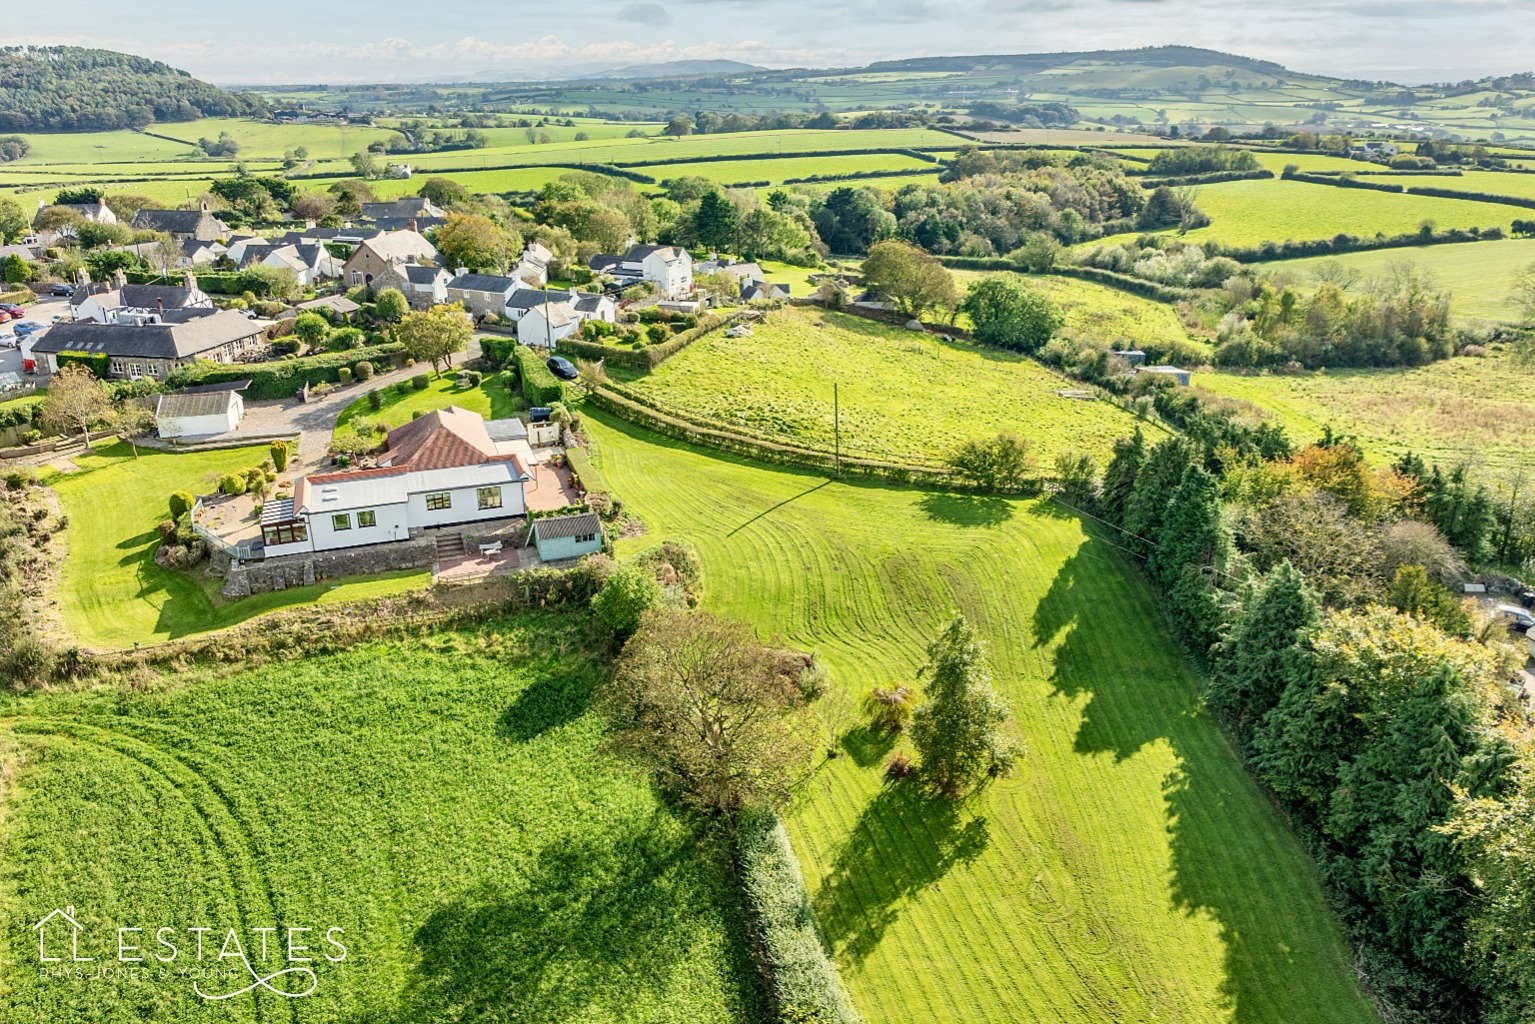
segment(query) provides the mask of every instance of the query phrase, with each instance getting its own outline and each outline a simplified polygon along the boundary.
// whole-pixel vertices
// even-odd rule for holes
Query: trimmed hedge
[[[760,952],[762,970],[781,1017],[792,1011],[815,1013],[815,1019],[826,1024],[858,1024],[861,1020],[844,990],[834,965],[826,955],[797,861],[782,823],[769,808],[745,811],[738,820],[737,858],[754,939]]]
[[[1419,186],[1406,188],[1408,194],[1433,197],[1459,199],[1472,201],[1489,202],[1535,209],[1535,199],[1487,193]]]
[[[1500,227],[1485,229],[1449,229],[1445,231],[1419,231],[1393,236],[1362,237],[1341,233],[1331,238],[1281,242],[1269,241],[1251,247],[1233,247],[1211,242],[1203,243],[1208,256],[1225,256],[1242,263],[1252,263],[1382,249],[1496,240],[1506,237]]]
[[[110,357],[107,353],[87,352],[64,350],[55,354],[54,358],[56,363],[61,371],[70,365],[80,365],[91,371],[97,378],[106,379],[109,369]]]
[[[548,406],[563,400],[564,394],[563,384],[549,370],[543,357],[527,346],[518,345],[514,351],[522,395],[533,406]]]
[[[1242,171],[1219,171],[1193,175],[1162,177],[1143,177],[1135,172],[1126,172],[1138,179],[1144,188],[1151,189],[1164,186],[1175,187],[1245,180],[1271,179],[1276,176],[1271,170],[1261,169]]]
[[[167,388],[174,389],[250,378],[252,384],[244,393],[244,398],[258,400],[292,397],[300,392],[306,384],[339,383],[341,368],[353,370],[361,362],[373,363],[375,370],[386,369],[395,355],[403,352],[403,345],[394,342],[341,352],[259,363],[233,364],[202,362],[179,369],[167,378]]]
[[[38,296],[29,289],[20,289],[14,291],[0,292],[0,301],[18,305],[35,302]]]
[[[582,489],[590,493],[607,493],[609,489],[603,477],[594,467],[586,450],[581,448],[568,448],[565,453],[568,464],[571,470],[579,479]]]
[[[591,360],[606,360],[609,365],[642,372],[648,372],[701,338],[725,325],[727,318],[711,314],[702,318],[696,327],[680,332],[665,342],[640,349],[623,349],[570,337],[556,341],[555,352],[569,357]]]
[[[1394,193],[1403,193],[1405,188],[1401,185],[1392,183],[1363,181],[1356,178],[1315,175],[1299,172],[1284,175],[1286,180],[1345,188],[1352,188]]]
[[[198,288],[205,293],[239,295],[250,290],[261,295],[267,283],[257,276],[248,274],[244,271],[207,271],[196,273]],[[185,273],[162,274],[152,271],[125,271],[125,276],[129,283],[140,284],[156,284],[185,285]]]

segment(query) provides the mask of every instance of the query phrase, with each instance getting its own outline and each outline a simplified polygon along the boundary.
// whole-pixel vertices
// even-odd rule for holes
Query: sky
[[[1299,71],[1418,84],[1535,69],[1535,25],[1530,0],[982,0],[846,0],[616,0],[602,5],[519,5],[463,0],[435,5],[400,0],[267,0],[257,5],[187,4],[185,0],[134,0],[132,4],[92,0],[65,19],[47,4],[8,4],[6,43],[79,45],[115,49],[161,60],[220,85],[466,79],[492,72],[512,78],[569,77],[606,67],[674,60],[726,58],[772,67],[847,67],[895,57],[1112,49],[1171,44],[1201,46],[1278,62]]]

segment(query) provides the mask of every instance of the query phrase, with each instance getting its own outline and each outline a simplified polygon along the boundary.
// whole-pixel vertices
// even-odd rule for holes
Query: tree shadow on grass
[[[728,885],[710,886],[707,874],[724,870],[709,862],[716,855],[685,829],[671,828],[660,811],[649,822],[613,835],[555,840],[537,852],[519,884],[480,883],[439,905],[413,935],[417,958],[401,991],[396,1018],[402,1024],[430,1021],[563,1021],[631,1018],[630,1008],[665,1003],[672,993],[687,1003],[687,989],[701,981],[696,975],[697,944],[714,930],[708,926],[730,915]],[[743,950],[730,958],[737,999],[749,1010],[761,1000]]]
[[[869,768],[881,762],[894,746],[900,734],[882,730],[873,729],[865,724],[849,730],[840,737],[839,744],[860,768]]]
[[[970,813],[968,802],[946,799],[910,780],[886,785],[863,812],[833,864],[831,873],[817,894],[813,907],[828,942],[836,953],[859,963],[875,950],[887,929],[899,919],[903,904],[929,886],[936,885],[955,864],[973,862],[990,844],[988,819]]]
[[[595,686],[595,677],[589,670],[542,675],[520,692],[499,719],[498,726],[502,735],[519,742],[530,740],[545,732],[580,718],[588,709]]]
[[[972,495],[930,492],[924,494],[918,502],[923,512],[931,520],[964,527],[993,527],[1008,521],[1014,514],[1013,504],[1006,499],[994,496]]]

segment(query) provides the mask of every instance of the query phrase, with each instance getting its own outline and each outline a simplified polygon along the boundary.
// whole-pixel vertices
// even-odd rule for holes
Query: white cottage
[[[526,431],[508,421],[487,422],[476,413],[453,406],[426,414],[389,433],[388,447],[377,468],[307,476],[296,481],[293,498],[266,502],[261,520],[265,557],[322,551],[407,540],[424,529],[525,515],[524,485],[532,478],[525,469]]]

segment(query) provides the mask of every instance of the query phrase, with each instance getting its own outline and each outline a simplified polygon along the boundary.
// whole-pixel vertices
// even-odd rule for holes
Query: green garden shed
[[[601,551],[603,546],[601,522],[594,512],[579,513],[536,519],[533,525],[533,535],[539,557],[546,562],[574,558]]]

